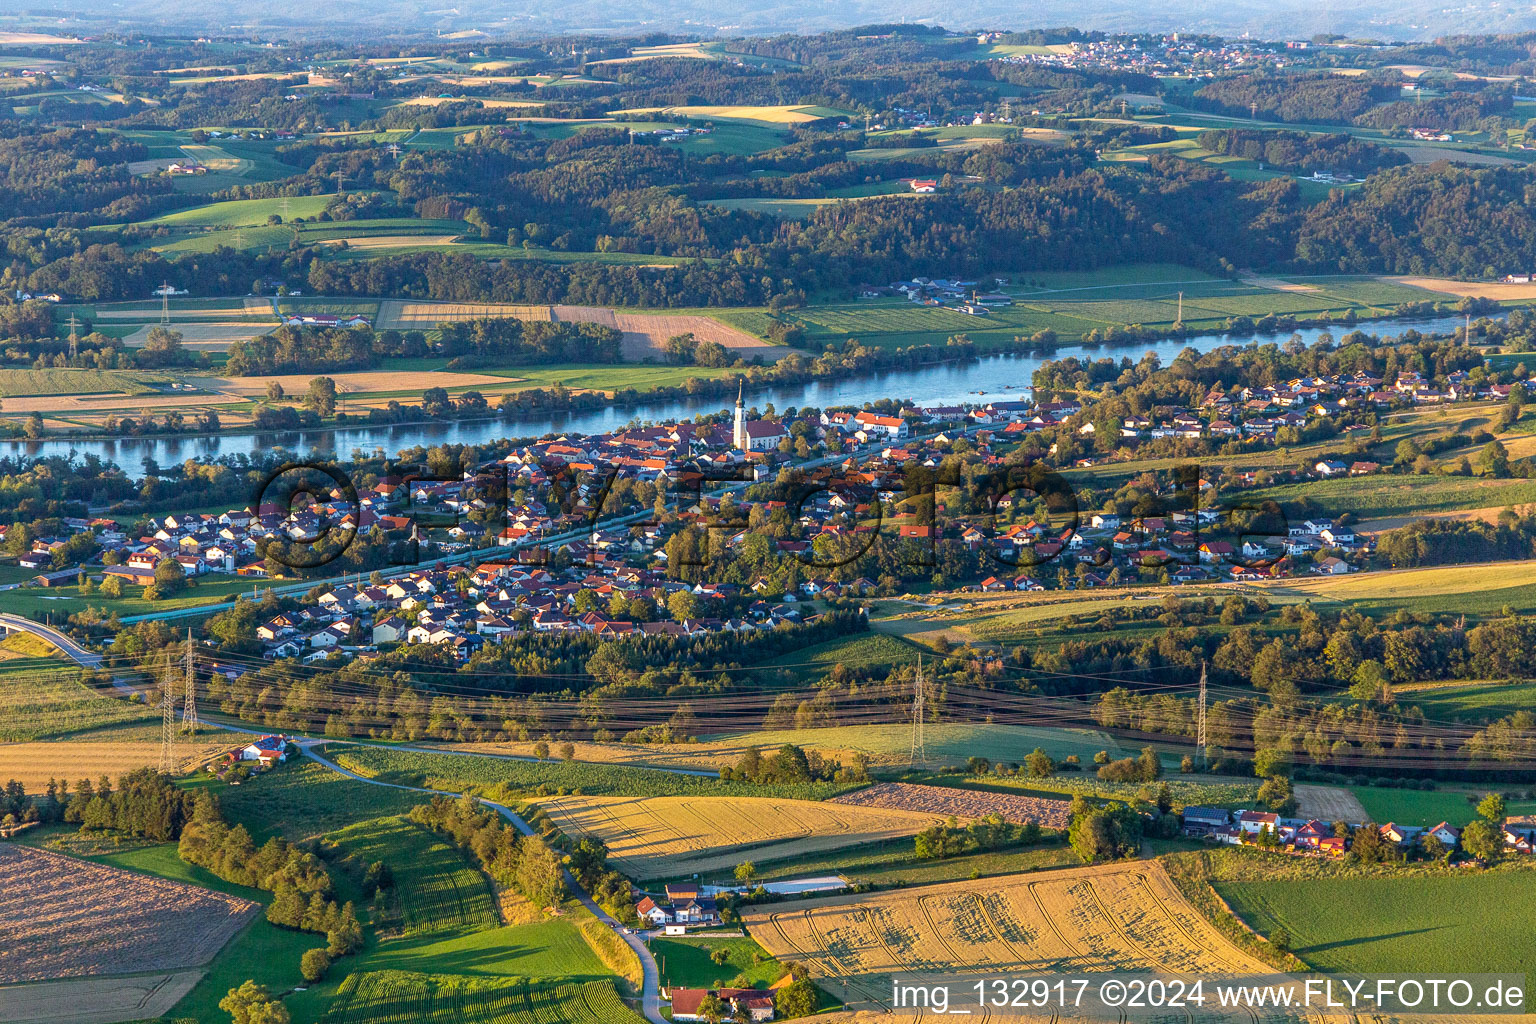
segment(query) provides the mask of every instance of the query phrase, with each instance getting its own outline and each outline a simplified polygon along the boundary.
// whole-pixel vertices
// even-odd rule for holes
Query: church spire
[[[746,436],[743,399],[744,387],[744,381],[739,381],[738,396],[734,410],[733,433],[733,446],[740,450],[746,450],[748,446]]]

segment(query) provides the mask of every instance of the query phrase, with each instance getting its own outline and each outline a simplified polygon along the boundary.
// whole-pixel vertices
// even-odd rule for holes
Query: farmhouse
[[[367,317],[360,315],[344,316],[329,314],[299,314],[286,317],[284,323],[289,326],[343,327],[350,328],[364,328],[370,326],[370,322]]]
[[[258,761],[265,767],[286,761],[286,752],[287,742],[284,736],[269,735],[261,737],[240,750],[240,761]]]
[[[742,1010],[746,1011],[751,1021],[773,1020],[775,1013],[772,993],[753,989],[678,989],[671,989],[670,998],[673,1019],[680,1021],[700,1021],[708,1019],[699,1011],[706,996],[714,995],[724,1003],[733,1015]]]
[[[1209,835],[1227,828],[1230,823],[1230,814],[1226,809],[1195,806],[1187,806],[1183,812],[1183,830],[1186,835],[1195,836]]]
[[[665,925],[671,921],[671,915],[667,909],[658,905],[651,897],[647,896],[636,905],[636,913],[643,920],[655,925]]]

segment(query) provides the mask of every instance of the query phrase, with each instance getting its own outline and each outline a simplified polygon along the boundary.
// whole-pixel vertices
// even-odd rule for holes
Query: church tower
[[[740,450],[748,450],[748,442],[745,425],[743,399],[743,384],[739,384],[738,397],[735,405],[733,431],[733,445]]]

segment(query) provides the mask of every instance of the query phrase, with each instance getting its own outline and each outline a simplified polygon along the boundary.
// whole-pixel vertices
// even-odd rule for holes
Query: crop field
[[[10,1024],[107,1024],[111,1022],[158,1019],[166,1015],[198,982],[204,972],[193,969],[157,974],[142,974],[125,977],[97,977],[38,982],[0,989],[0,1019]]]
[[[244,322],[227,323],[182,323],[174,325],[172,329],[181,335],[183,348],[188,350],[221,352],[226,351],[233,342],[247,340],[269,333],[277,327],[275,323],[264,324]],[[128,347],[142,347],[148,343],[149,336],[156,326],[146,325],[123,337],[123,344]]]
[[[635,798],[574,796],[545,798],[538,801],[567,836],[596,836],[607,845],[613,865],[636,878],[682,877],[726,871],[744,859],[769,861],[810,852],[838,849],[916,833],[936,823],[943,815],[879,808],[856,808],[801,801],[785,801],[744,796]]]
[[[0,890],[0,919],[7,922],[5,958],[0,959],[0,984],[88,975],[172,970],[207,963],[259,908],[256,903],[186,885],[21,846],[0,845],[0,874],[7,882]]]
[[[871,632],[848,637],[842,637],[786,654],[765,663],[765,667],[789,668],[800,670],[802,677],[816,677],[838,664],[850,668],[867,668],[883,665],[901,665],[910,663],[922,649],[900,638],[878,632]]]
[[[100,730],[59,739],[0,743],[0,780],[17,779],[30,792],[41,792],[50,778],[74,780],[84,777],[116,776],[139,768],[158,766],[160,759],[159,727],[134,724],[146,716],[124,712],[122,717],[108,720],[123,723]],[[204,732],[194,741],[184,737],[178,746],[177,756],[185,770],[232,746],[228,737]],[[51,725],[46,717],[35,728],[58,735],[72,724],[66,715]],[[79,708],[82,713],[107,714],[88,704]],[[125,703],[124,709],[136,707]]]
[[[497,303],[470,303],[424,302],[401,300],[386,300],[379,303],[376,325],[379,329],[429,329],[440,323],[486,318],[513,318],[530,321],[548,321],[554,318],[550,306]]]
[[[61,395],[119,393],[129,395],[149,393],[152,389],[146,386],[148,382],[169,380],[165,374],[128,371],[58,368],[39,369],[3,368],[0,372],[0,398]]]
[[[150,708],[90,688],[79,682],[79,670],[28,659],[27,670],[0,674],[0,742],[9,743],[81,732],[105,726],[149,718],[154,713]],[[0,761],[8,760],[5,746],[0,746]]]
[[[764,354],[771,358],[788,353],[786,348],[767,345],[760,339],[711,317],[694,314],[634,313],[602,307],[556,305],[551,310],[552,318],[559,321],[599,323],[623,331],[623,351],[626,359],[636,361],[646,358],[662,359],[666,339],[690,332],[699,342],[716,342],[734,354],[746,357],[755,354]]]
[[[368,972],[348,976],[320,1024],[552,1024],[640,1024],[644,1020],[623,1003],[611,981],[595,980],[583,983],[551,984],[520,978],[476,978],[397,971]]]
[[[1048,778],[982,776],[978,777],[961,774],[940,774],[909,771],[902,776],[904,781],[935,784],[957,789],[999,793],[1019,792],[1029,796],[1050,798],[1071,796],[1078,793],[1101,799],[1133,800],[1143,787],[1141,783],[1115,782],[1098,779],[1093,771],[1075,772],[1060,772]],[[1246,777],[1170,775],[1163,780],[1169,787],[1175,803],[1231,807],[1248,806],[1255,798],[1259,783]],[[1175,757],[1164,752],[1162,758],[1166,767]]]
[[[1419,972],[1525,972],[1536,957],[1536,935],[1526,924],[1536,908],[1536,878],[1527,870],[1406,877],[1318,877],[1214,882],[1216,888],[1243,920],[1263,934],[1281,926],[1289,933],[1293,952],[1312,967],[1326,971],[1408,974]]]
[[[892,974],[905,978],[938,973],[1138,971],[1245,974],[1265,973],[1266,968],[1227,941],[1184,900],[1159,864],[1140,861],[990,879],[984,885],[969,881],[747,909],[742,917],[752,936],[777,958],[807,963],[822,985],[861,1009],[884,1005]]]
[[[925,744],[929,757],[937,763],[959,763],[971,756],[982,756],[994,761],[1019,763],[1038,745],[1058,760],[1074,752],[1088,762],[1096,751],[1107,749],[1117,757],[1124,753],[1112,736],[1095,730],[973,723],[969,724],[931,723],[925,726]],[[711,745],[730,744],[729,752],[737,755],[749,745],[771,750],[787,742],[827,753],[846,762],[853,753],[863,754],[873,766],[906,764],[910,753],[911,724],[873,723],[830,728],[762,731],[717,738]]]
[[[1536,583],[1532,583],[1536,562],[1524,561],[1371,572],[1349,576],[1290,581],[1264,586],[1263,592],[1272,597],[1279,595],[1305,598],[1320,604],[1343,602],[1358,610],[1385,610],[1405,608],[1411,611],[1460,611],[1476,614],[1498,614],[1506,604],[1521,612],[1536,608]]]
[[[419,393],[428,387],[461,388],[505,386],[511,378],[475,373],[460,373],[449,371],[357,371],[331,373],[338,394],[351,394],[381,392]],[[243,397],[265,396],[268,384],[275,381],[290,395],[302,395],[314,374],[289,374],[285,375],[221,378],[201,378],[197,382],[208,388]]]
[[[623,113],[655,113],[667,116],[701,119],[735,120],[778,125],[790,125],[804,123],[830,117],[850,117],[849,112],[821,106],[732,106],[690,105],[636,109]]]
[[[467,861],[463,853],[440,837],[401,817],[382,817],[351,826],[325,836],[325,840],[365,865],[379,860],[391,866],[404,934],[416,935],[494,927],[498,919],[489,885],[483,875]]]
[[[1426,294],[1429,289],[1404,283],[1397,280],[1372,277],[1351,277],[1326,276],[1322,277],[1287,277],[1286,281],[1294,285],[1316,289],[1328,295],[1348,300],[1361,305],[1380,307],[1392,307],[1405,302],[1435,301],[1451,297],[1448,293]]]
[[[1065,830],[1071,823],[1070,801],[1011,794],[892,782],[882,782],[860,790],[834,798],[828,802],[849,806],[895,809],[945,817],[980,819],[995,813],[1007,821],[1020,824],[1033,823],[1052,829]]]
[[[172,329],[180,322],[194,322],[247,320],[275,322],[269,299],[252,297],[243,299],[222,298],[214,299],[198,299],[176,298],[170,302],[168,311]],[[112,322],[160,324],[163,308],[160,302],[100,304],[92,307],[64,307],[55,318],[77,312],[89,319]]]
[[[577,762],[535,762],[494,757],[387,750],[378,748],[349,748],[335,755],[336,762],[367,779],[376,777],[456,791],[469,787],[482,787],[504,794],[532,794],[538,787],[577,789],[590,796],[721,796],[729,793],[792,800],[821,800],[855,787],[831,783],[735,786],[715,778],[661,773],[614,764],[592,764]]]
[[[1536,284],[1526,283],[1520,284],[1496,282],[1469,282],[1443,278],[1415,277],[1392,277],[1383,280],[1399,285],[1457,296],[1485,297],[1510,302],[1526,302],[1536,298]]]

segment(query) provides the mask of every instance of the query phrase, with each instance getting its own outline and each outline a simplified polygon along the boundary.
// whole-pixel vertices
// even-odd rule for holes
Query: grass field
[[[1523,504],[1536,501],[1536,481],[1511,479],[1393,475],[1307,481],[1241,492],[1244,501],[1256,503],[1273,499],[1284,509],[1303,498],[1335,515],[1350,511],[1362,520],[1420,515],[1466,509]]]
[[[1441,721],[1484,722],[1502,718],[1521,710],[1536,711],[1536,687],[1528,682],[1503,682],[1467,681],[1397,689],[1397,698],[1402,705],[1422,708],[1428,718]]]
[[[664,960],[666,968],[660,976],[663,989],[670,986],[713,988],[729,986],[741,975],[751,983],[742,987],[765,987],[778,979],[786,968],[770,957],[756,941],[749,937],[738,938],[718,937],[703,934],[695,937],[681,938],[652,938],[648,944],[659,965]],[[729,955],[725,964],[717,965],[709,954],[723,949]]]
[[[404,818],[392,816],[369,820],[326,835],[324,841],[337,847],[342,855],[353,857],[362,866],[379,860],[390,866],[395,882],[395,897],[402,932],[407,935],[422,935],[494,927],[498,920],[492,894],[485,878],[456,846]]]
[[[252,589],[250,581],[232,578],[220,579],[208,577],[178,594],[153,601],[144,600],[139,587],[125,586],[123,597],[116,599],[104,598],[98,591],[88,595],[82,593],[78,586],[39,588],[21,588],[0,592],[0,611],[19,613],[42,622],[46,616],[61,618],[88,607],[102,607],[121,616],[148,614],[220,602],[240,594],[249,594]]]
[[[334,193],[325,195],[223,201],[164,214],[141,223],[150,226],[164,225],[169,226],[227,228],[265,225],[270,216],[282,216],[285,221],[300,217],[308,219],[316,217],[337,197]],[[282,212],[286,203],[287,213]]]
[[[1183,973],[1263,973],[1263,967],[1223,938],[1184,901],[1158,863],[1134,862],[990,879],[984,884],[969,881],[747,909],[742,916],[750,934],[777,958],[806,962],[823,986],[863,1009],[885,1004],[890,992],[889,977],[899,973],[905,980],[925,974],[1023,971],[1073,973],[1100,970],[1147,970]]]
[[[1462,565],[1368,573],[1353,576],[1290,580],[1263,587],[1265,594],[1306,598],[1318,604],[1346,603],[1355,610],[1394,610],[1400,608],[1415,612],[1445,611],[1464,612],[1475,615],[1498,615],[1506,604],[1523,613],[1536,609],[1536,583],[1531,583],[1536,562],[1527,561],[1471,565]]]
[[[1536,908],[1536,878],[1527,869],[1408,877],[1321,877],[1215,882],[1216,888],[1243,920],[1265,935],[1278,926],[1287,930],[1295,954],[1317,970],[1388,974],[1526,971],[1536,955],[1536,935],[1525,923]]]
[[[399,971],[372,971],[348,976],[320,1024],[583,1024],[640,1024],[645,1020],[622,1003],[611,981],[596,980],[578,984],[551,984],[518,977],[478,978]]]
[[[918,812],[756,798],[751,796],[642,798],[569,796],[538,800],[564,834],[571,836],[596,836],[609,848],[611,865],[637,879],[682,878],[697,875],[725,877],[742,860],[766,861],[848,847],[917,833],[941,820],[941,816]]]
[[[819,677],[834,666],[840,664],[852,669],[863,669],[878,666],[903,665],[912,663],[919,654],[927,650],[901,638],[878,632],[870,632],[831,640],[783,655],[764,663],[764,667],[794,669],[804,678]]]
[[[1350,786],[1349,791],[1355,795],[1371,819],[1379,823],[1391,821],[1432,826],[1444,820],[1457,828],[1476,818],[1476,805],[1491,787],[1474,787],[1464,790],[1443,788],[1432,791],[1423,791],[1365,786]],[[1536,802],[1507,799],[1509,814],[1525,814],[1536,810]]]
[[[315,837],[385,816],[404,814],[424,799],[422,795],[393,790],[346,778],[319,764],[305,761],[256,777],[235,788],[219,782],[209,782],[230,819],[244,823],[259,843],[275,834],[295,841]]]

